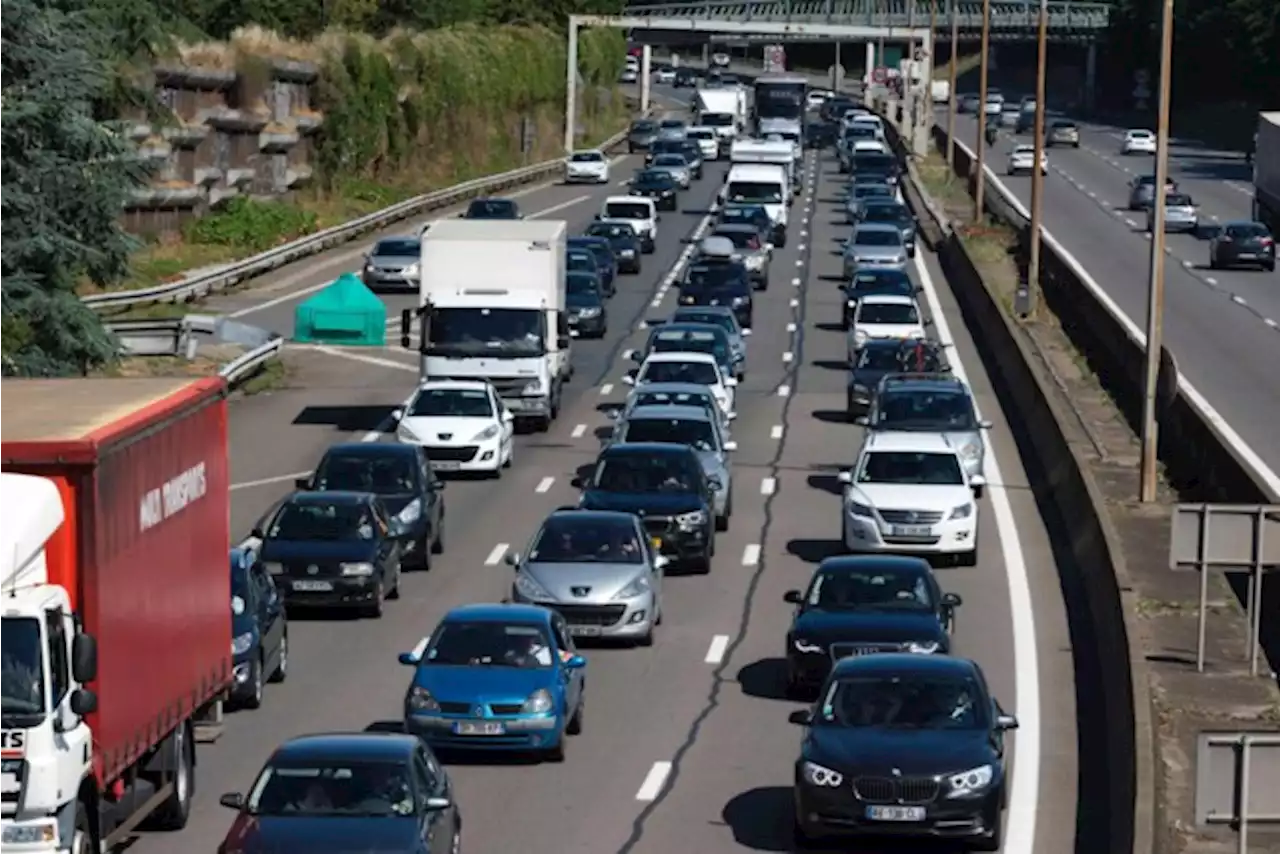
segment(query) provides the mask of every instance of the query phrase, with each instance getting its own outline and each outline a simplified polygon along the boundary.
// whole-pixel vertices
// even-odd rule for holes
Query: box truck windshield
[[[804,115],[804,107],[807,84],[803,78],[793,79],[758,80],[755,86],[755,109],[757,117],[762,119],[781,118],[802,119]]]
[[[735,125],[735,116],[731,113],[709,112],[704,112],[699,114],[699,124],[708,127],[726,127]]]
[[[430,338],[426,355],[455,358],[472,357],[520,358],[543,356],[546,352],[546,331],[545,312],[536,309],[474,308],[435,308],[430,315]]]
[[[5,728],[30,728],[36,726],[45,716],[47,707],[43,675],[42,646],[40,624],[36,618],[4,616],[2,622],[2,636],[0,642],[3,651],[0,672],[2,676],[2,714]]]
[[[727,191],[728,201],[735,204],[780,204],[783,200],[783,193],[781,184],[774,182],[740,181],[730,181]]]

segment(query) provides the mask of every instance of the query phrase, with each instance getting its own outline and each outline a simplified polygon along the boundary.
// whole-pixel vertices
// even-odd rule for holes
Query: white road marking
[[[789,322],[786,326],[786,332],[792,333],[796,331],[797,327],[794,322]]]
[[[1264,324],[1272,328],[1276,328],[1278,324],[1274,319],[1268,317],[1263,319]]]
[[[715,635],[712,639],[704,660],[707,664],[719,664],[723,661],[730,639],[728,635]]]
[[[797,259],[794,266],[801,267],[804,265],[804,260],[802,259]]]
[[[760,495],[767,496],[773,495],[776,491],[776,479],[772,477],[764,477],[761,482]]]
[[[778,440],[782,439],[784,433],[784,429],[783,425],[773,425],[771,428],[770,435],[771,439]]]
[[[782,358],[784,363],[790,363],[793,359],[793,353],[789,351],[784,352]]]
[[[1015,684],[1015,702],[1013,708],[1021,724],[1016,734],[1016,757],[1009,797],[1003,850],[1009,854],[1030,854],[1034,849],[1039,800],[1040,767],[1042,758],[1039,666],[1035,617],[1026,562],[1000,465],[989,439],[984,433],[988,499],[995,519],[1009,592],[1009,606],[1013,637]],[[939,300],[937,289],[921,253],[914,260],[940,343],[954,347],[954,338]],[[967,372],[957,352],[952,371],[968,385]]]
[[[653,764],[636,795],[636,799],[640,801],[654,801],[661,792],[672,769],[672,762],[660,761]]]
[[[238,483],[234,483],[229,486],[230,491],[253,488],[264,486],[287,481],[291,482],[304,477],[308,477],[313,473],[310,471],[303,471],[266,478],[257,479]]]
[[[777,391],[777,395],[781,397],[785,397],[789,396],[791,391],[791,387],[787,384],[783,384],[778,387]]]
[[[598,393],[602,396],[606,396],[612,393],[613,389],[613,384],[609,383],[604,383],[600,388]]]
[[[791,283],[793,287],[799,287],[803,281],[799,277],[792,277]]]
[[[497,565],[505,556],[511,546],[507,543],[498,543],[491,551],[485,559],[485,565]]]
[[[795,308],[799,306],[799,300],[794,298],[789,301],[789,305],[791,308]]]
[[[623,351],[622,356],[623,360],[631,360],[635,353],[635,349],[628,349]]]
[[[373,365],[417,373],[419,369],[419,365],[413,365],[388,359],[371,356],[357,350],[324,345],[288,344],[289,349],[308,350]]]
[[[542,478],[535,488],[535,492],[540,493],[545,493],[549,491],[555,482],[555,478],[550,476]]]
[[[1232,301],[1239,305],[1243,306],[1247,304],[1245,300],[1241,297],[1237,295],[1232,295],[1231,297]]]
[[[573,429],[571,433],[571,438],[581,438],[585,433],[587,429],[587,425],[583,424],[578,424]]]
[[[1209,284],[1214,286],[1218,286],[1218,280],[1213,277],[1206,277],[1205,281]]]
[[[761,548],[759,544],[752,543],[744,547],[742,558],[742,564],[745,566],[755,566],[759,563]]]

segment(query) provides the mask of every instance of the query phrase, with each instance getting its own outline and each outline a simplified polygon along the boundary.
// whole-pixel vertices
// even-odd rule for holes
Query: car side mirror
[[[716,490],[717,491],[723,489],[723,482],[719,478],[715,477],[708,478],[708,484],[712,490]]]
[[[737,442],[733,440],[729,440],[724,443],[723,448],[726,452],[730,452],[737,451],[739,447]]]
[[[437,812],[449,809],[453,804],[452,800],[447,797],[433,796],[427,798],[424,803],[425,810],[432,812]]]
[[[783,601],[790,604],[799,605],[803,602],[802,592],[798,590],[789,590],[784,593]]]
[[[978,422],[979,429],[988,430],[993,428],[993,422],[989,420],[982,420]]]
[[[518,567],[520,563],[520,553],[509,552],[504,555],[502,560],[507,565],[513,567]]]
[[[922,326],[930,326],[934,325],[933,319],[929,318],[925,318],[922,322]]]
[[[731,422],[737,419],[738,415],[736,411],[732,411],[725,416],[726,420]]]
[[[240,811],[244,809],[245,801],[243,794],[234,792],[222,794],[219,799],[220,805],[229,809]]]
[[[941,598],[941,604],[948,608],[955,608],[960,607],[963,603],[962,598],[957,594],[949,592],[943,594]]]
[[[746,328],[741,330],[741,334],[745,337],[752,335],[752,329]]]
[[[398,660],[401,665],[415,667],[420,663],[421,659],[420,654],[415,651],[403,652],[398,655]]]
[[[259,539],[265,539],[265,533],[260,527],[256,527],[251,530],[250,535],[251,537]]]
[[[636,377],[634,372],[629,372],[624,374],[621,380],[624,384],[632,386],[636,385]]]
[[[838,472],[837,481],[844,484],[853,484],[853,479],[852,472],[847,470]]]
[[[92,690],[80,688],[73,691],[69,699],[69,707],[71,712],[78,717],[82,718],[97,710],[98,705],[96,693]]]
[[[569,335],[559,336],[557,338],[557,347],[561,349],[567,348],[570,346],[572,338],[578,337],[578,333],[576,331],[571,331]]]
[[[736,387],[738,384],[738,380],[733,377],[729,377],[724,379],[723,383],[725,387],[730,388]]]
[[[975,475],[970,478],[970,486],[976,498],[982,498],[986,485],[986,479],[981,475]]]
[[[579,489],[585,488],[584,482],[583,478],[579,477],[574,477],[570,482],[571,487]]]
[[[788,717],[789,723],[801,726],[811,726],[813,718],[812,711],[808,709],[802,709],[791,712]]]
[[[1017,718],[1012,715],[1002,713],[996,716],[995,726],[997,730],[1004,731],[1015,730],[1019,728],[1019,724]]]
[[[865,427],[869,425],[869,418],[866,416],[858,416],[855,420],[856,425]]]
[[[634,351],[629,355],[629,360],[635,363],[642,363],[644,359],[644,354],[638,351]]]
[[[309,477],[295,478],[295,488],[299,490],[309,490],[311,487],[311,481]]]
[[[662,570],[671,564],[671,559],[664,555],[656,555],[653,561],[653,565],[656,570]]]
[[[568,669],[575,670],[585,668],[587,665],[587,659],[580,655],[574,655],[564,662],[564,666]]]

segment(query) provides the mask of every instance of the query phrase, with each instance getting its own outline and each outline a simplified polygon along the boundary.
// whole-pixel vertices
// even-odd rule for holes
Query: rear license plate
[[[932,535],[932,529],[928,526],[893,526],[892,531],[895,536],[912,537],[926,537]]]
[[[925,807],[915,806],[867,806],[866,811],[866,817],[872,820],[898,822],[918,822],[925,820],[926,812]]]
[[[431,460],[431,466],[433,470],[458,470],[462,467],[460,461],[440,460]]]
[[[1252,252],[1241,252],[1237,253],[1237,259],[1256,259],[1256,254]]]
[[[330,591],[334,588],[332,582],[326,581],[304,580],[296,580],[292,582],[292,589],[296,591]]]
[[[576,637],[599,637],[602,633],[602,628],[599,626],[583,625],[569,625],[569,634]]]
[[[489,721],[459,721],[454,724],[454,733],[459,735],[478,736],[502,736],[506,731],[503,723]]]

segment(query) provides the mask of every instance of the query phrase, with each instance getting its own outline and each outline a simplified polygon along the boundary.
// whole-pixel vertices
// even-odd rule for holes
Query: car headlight
[[[402,275],[407,278],[417,278],[420,273],[420,269],[419,264],[414,263],[402,270]]]
[[[350,576],[363,577],[372,575],[374,572],[374,567],[372,563],[368,562],[348,562],[340,564],[340,569],[343,576]]]
[[[406,698],[406,705],[410,712],[436,712],[441,710],[439,704],[427,689],[415,685],[410,688]]]
[[[870,506],[856,501],[850,500],[845,503],[847,512],[851,515],[869,518],[873,516],[873,511]]]
[[[53,821],[28,822],[21,825],[12,824],[3,826],[3,844],[8,845],[36,845],[44,843],[56,843],[59,838],[57,824]]]
[[[870,335],[863,329],[856,329],[854,335],[854,340],[856,345],[860,347],[868,341]]]
[[[621,249],[619,253],[621,257],[626,258],[633,258],[636,254],[634,248],[625,248]]]
[[[396,517],[399,522],[406,525],[412,524],[420,519],[422,512],[422,504],[421,499],[415,498],[400,511]]]
[[[798,639],[793,640],[793,645],[797,652],[809,654],[824,652],[824,647],[820,644],[803,639]]]
[[[839,787],[843,782],[843,775],[839,772],[811,762],[805,761],[802,766],[802,772],[805,782],[813,786],[833,788]]]
[[[628,599],[637,597],[649,592],[651,588],[649,580],[646,575],[640,575],[635,578],[615,595],[613,599]]]
[[[968,518],[972,515],[973,509],[973,505],[968,503],[954,508],[949,515],[949,519],[956,520]]]
[[[396,434],[397,440],[403,443],[412,444],[420,444],[421,442],[418,436],[408,425],[402,423],[397,427]]]
[[[480,442],[489,440],[495,438],[499,432],[499,426],[495,424],[487,427],[482,430],[473,438],[472,442]]]
[[[707,520],[707,514],[702,510],[697,510],[687,513],[681,514],[675,517],[675,521],[680,528],[687,531],[700,527],[706,524]]]
[[[601,309],[596,307],[587,307],[579,310],[579,316],[583,318],[590,318],[598,316],[601,314]]]
[[[530,395],[541,393],[541,384],[540,380],[536,379],[527,384],[522,390],[521,394]]]
[[[947,797],[961,797],[979,792],[991,784],[994,776],[993,765],[984,765],[949,776],[947,780],[950,790]]]
[[[550,692],[545,689],[538,689],[529,696],[522,707],[522,712],[528,714],[544,714],[552,710],[554,702]]]
[[[272,561],[264,561],[263,564],[264,569],[270,574],[281,574],[284,570],[283,563]]]
[[[249,651],[253,643],[253,632],[246,632],[233,638],[231,645],[232,656],[242,655]]]
[[[517,593],[525,599],[533,601],[554,601],[555,597],[542,585],[526,573],[520,572],[515,577],[514,586]]]
[[[906,650],[911,653],[918,654],[934,654],[939,650],[940,644],[934,641],[924,642],[919,642],[913,641],[906,644]]]
[[[234,615],[242,615],[246,609],[246,604],[243,598],[239,596],[233,595],[231,599],[231,610]]]
[[[749,298],[740,296],[737,296],[732,299],[731,304],[734,307],[740,307],[747,304]]]
[[[959,453],[961,457],[967,460],[976,460],[981,454],[982,448],[979,443],[970,442],[961,447]]]

